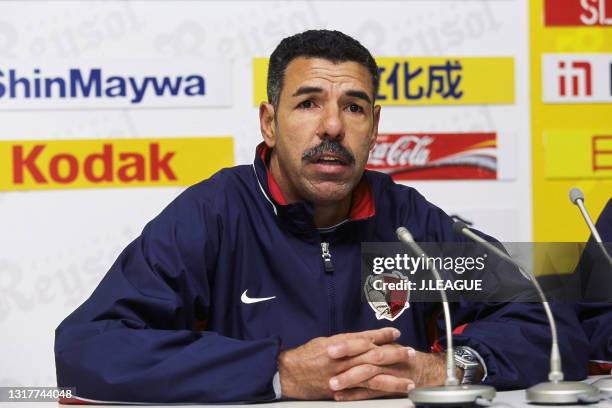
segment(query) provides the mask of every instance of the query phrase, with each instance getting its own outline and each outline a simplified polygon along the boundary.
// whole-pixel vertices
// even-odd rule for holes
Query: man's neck
[[[341,202],[335,202],[331,204],[314,204],[314,222],[317,228],[328,228],[336,225],[347,218],[351,207],[351,196],[344,198]]]

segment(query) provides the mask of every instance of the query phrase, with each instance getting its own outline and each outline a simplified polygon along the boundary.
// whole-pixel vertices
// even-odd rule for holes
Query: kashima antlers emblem
[[[408,278],[398,271],[393,271],[390,273],[385,273],[367,276],[364,286],[364,295],[371,308],[373,309],[378,320],[385,319],[392,321],[401,315],[405,309],[409,308],[409,283]]]

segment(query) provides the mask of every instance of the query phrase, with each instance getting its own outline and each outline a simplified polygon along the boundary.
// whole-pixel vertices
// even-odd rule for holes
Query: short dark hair
[[[378,91],[379,79],[378,66],[369,51],[355,39],[339,31],[323,30],[309,30],[283,39],[270,56],[267,81],[267,94],[269,103],[278,108],[286,68],[292,60],[298,57],[315,58],[320,58],[328,60],[334,63],[350,61],[357,62],[366,68],[371,75],[374,99]]]

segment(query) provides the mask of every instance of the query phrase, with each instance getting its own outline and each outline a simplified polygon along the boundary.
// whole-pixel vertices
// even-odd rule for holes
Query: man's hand
[[[334,391],[330,386],[330,379],[335,378],[341,373],[348,372],[356,366],[399,364],[409,358],[409,349],[391,344],[402,334],[396,328],[384,328],[375,330],[353,333],[341,334],[330,337],[322,337],[316,338],[297,348],[285,351],[280,353],[278,362],[281,386],[281,392],[284,397],[309,400],[334,398]],[[391,388],[405,394],[408,389],[409,380],[405,378],[390,378],[382,377],[372,381],[384,381],[387,389]],[[386,346],[384,349],[378,346]]]
[[[334,391],[334,399],[340,401],[360,400],[385,396],[404,395],[414,387],[442,385],[446,376],[446,353],[423,353],[409,349],[410,358],[406,358],[402,361],[391,364],[386,364],[382,361],[389,361],[384,356],[390,354],[395,350],[406,348],[396,344],[387,344],[375,348],[360,356],[355,357],[353,361],[347,364],[350,368],[330,379],[330,386]],[[398,388],[402,383],[401,379],[405,380],[406,388],[402,390]],[[462,379],[462,371],[457,369],[457,378]],[[371,363],[377,360],[381,363]]]

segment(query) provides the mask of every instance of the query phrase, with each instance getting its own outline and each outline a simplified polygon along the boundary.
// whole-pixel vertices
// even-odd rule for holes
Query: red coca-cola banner
[[[601,26],[612,25],[612,0],[545,0],[544,16],[545,26]]]
[[[367,168],[387,173],[397,180],[434,179],[497,179],[497,142],[495,133],[403,133],[401,134],[379,134],[377,141],[368,159]]]

